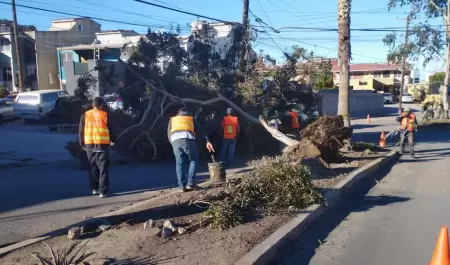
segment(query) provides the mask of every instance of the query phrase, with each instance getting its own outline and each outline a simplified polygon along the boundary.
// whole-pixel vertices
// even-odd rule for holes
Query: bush
[[[3,98],[9,95],[9,91],[5,88],[1,86],[0,87],[0,98]]]
[[[355,142],[354,144],[353,142],[352,149],[355,151],[363,151],[367,150],[367,149],[372,151],[375,150],[376,146],[376,145],[372,143],[362,142]]]
[[[285,158],[279,157],[273,158],[264,158],[253,163],[254,170],[242,177],[239,182],[229,183],[225,190],[225,199],[219,201],[213,202],[206,213],[206,215],[213,218],[213,225],[218,228],[223,229],[235,226],[243,222],[245,215],[249,213],[280,214],[287,213],[294,209],[300,209],[316,203],[320,203],[324,202],[321,193],[313,186],[311,182],[309,169],[305,166],[299,164],[289,163]]]

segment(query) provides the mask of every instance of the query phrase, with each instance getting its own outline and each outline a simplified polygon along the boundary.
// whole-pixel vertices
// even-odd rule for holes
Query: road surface
[[[318,222],[296,240],[286,252],[280,254],[277,264],[294,265],[362,265],[376,265],[385,264],[394,265],[417,264],[428,264],[431,258],[440,227],[444,225],[450,226],[450,134],[449,129],[440,131],[428,129],[419,130],[417,150],[418,160],[411,160],[408,155],[403,156],[399,161],[377,185],[374,179],[368,180],[341,204],[320,218]]]
[[[87,172],[80,170],[73,166],[69,167],[65,164],[60,164],[4,170],[0,171],[0,246],[9,243],[40,235],[83,220],[83,217],[91,217],[106,213],[110,210],[118,209],[154,196],[154,191],[172,187],[176,187],[176,177],[174,169],[174,163],[154,163],[150,164],[144,164],[116,166],[110,168],[110,197],[102,199],[97,196],[90,195]],[[205,165],[201,165],[197,180],[206,180],[209,176]],[[246,165],[242,163],[236,167],[227,171],[228,174],[242,170]]]

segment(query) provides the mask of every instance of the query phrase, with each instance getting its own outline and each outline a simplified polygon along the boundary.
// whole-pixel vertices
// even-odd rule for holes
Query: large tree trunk
[[[349,106],[349,73],[350,47],[350,18],[351,0],[338,0],[338,11],[339,55],[340,68],[339,85],[338,115],[342,115],[344,119],[344,126],[351,128]]]
[[[449,44],[450,39],[449,34],[447,29],[445,37],[446,37],[446,52],[445,73],[444,86],[442,90],[442,97],[444,112],[443,114],[444,118],[448,118],[449,114],[448,91],[450,75],[450,42]],[[450,24],[449,17],[449,11],[447,7],[447,11],[445,16],[444,17],[444,23],[446,30]]]

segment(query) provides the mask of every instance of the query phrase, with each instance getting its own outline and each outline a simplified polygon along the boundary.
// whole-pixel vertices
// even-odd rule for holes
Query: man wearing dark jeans
[[[92,104],[93,109],[86,112],[80,117],[79,134],[79,139],[81,147],[86,151],[87,155],[90,186],[93,195],[100,194],[101,199],[107,196],[109,181],[109,174],[108,170],[109,166],[109,146],[112,145],[115,140],[115,136],[108,122],[108,116],[107,112],[103,110],[104,102],[102,98],[95,97]]]
[[[226,112],[227,115],[224,118],[221,123],[221,127],[223,132],[223,139],[221,153],[221,158],[222,162],[226,164],[231,163],[234,157],[235,149],[236,147],[237,137],[240,131],[239,120],[238,122],[238,117],[233,116],[233,110],[229,107]]]
[[[197,134],[201,134],[207,142],[206,146],[210,153],[215,151],[207,136],[194,118],[190,115],[186,109],[183,108],[178,111],[178,115],[172,117],[169,123],[167,131],[168,136],[173,148],[173,150],[176,162],[176,174],[180,191],[192,190],[196,188],[195,180],[198,157],[197,149],[195,140]],[[189,164],[189,170],[187,182],[187,187],[183,168],[184,164]]]

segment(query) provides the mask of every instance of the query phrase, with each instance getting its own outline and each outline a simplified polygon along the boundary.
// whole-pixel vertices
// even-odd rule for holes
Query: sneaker
[[[108,195],[104,193],[105,194],[100,194],[99,196],[100,198],[104,198],[108,197]]]
[[[187,185],[186,188],[189,192],[190,191],[195,190],[199,187],[195,184],[191,185]]]
[[[185,187],[180,187],[178,190],[178,192],[182,193],[187,191]]]
[[[92,190],[92,195],[97,195],[98,193],[98,191],[96,190]]]

